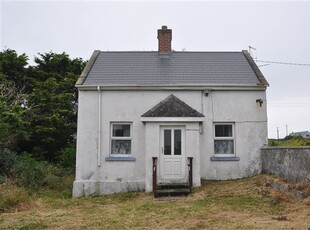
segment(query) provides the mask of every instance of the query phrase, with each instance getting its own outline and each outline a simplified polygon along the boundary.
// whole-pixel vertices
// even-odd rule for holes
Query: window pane
[[[234,141],[232,140],[215,140],[214,142],[214,146],[215,154],[234,154]]]
[[[215,125],[215,137],[231,137],[233,136],[232,131],[232,125]]]
[[[130,125],[128,124],[113,124],[113,137],[130,137]]]
[[[131,154],[131,140],[112,140],[111,147],[111,154]]]
[[[174,130],[174,155],[181,155],[181,130]]]
[[[164,130],[164,155],[171,155],[171,130]]]

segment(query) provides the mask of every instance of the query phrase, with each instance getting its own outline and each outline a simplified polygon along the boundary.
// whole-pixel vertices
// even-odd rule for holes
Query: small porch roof
[[[141,116],[141,120],[144,121],[173,121],[196,122],[200,122],[204,120],[204,115],[200,113],[184,102],[172,94],[156,105],[148,111]]]

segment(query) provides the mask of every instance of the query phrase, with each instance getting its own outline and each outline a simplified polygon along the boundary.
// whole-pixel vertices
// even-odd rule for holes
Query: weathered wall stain
[[[310,147],[265,147],[261,149],[262,163],[262,172],[277,175],[291,182],[297,183],[298,182],[302,182],[308,178],[310,179]]]

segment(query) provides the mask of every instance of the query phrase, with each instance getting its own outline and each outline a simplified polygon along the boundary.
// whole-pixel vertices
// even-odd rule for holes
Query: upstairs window
[[[112,123],[111,126],[111,155],[122,155],[122,156],[131,154],[131,150],[132,130],[131,123]]]
[[[225,155],[223,156],[231,155],[235,154],[234,145],[234,125],[232,124],[215,124],[214,127],[215,132],[214,135],[214,154],[219,155]]]

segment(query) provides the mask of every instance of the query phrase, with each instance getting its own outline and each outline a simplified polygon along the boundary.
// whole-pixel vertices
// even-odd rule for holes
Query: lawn
[[[0,218],[0,229],[306,229],[310,229],[310,208],[308,200],[297,202],[291,199],[289,195],[276,192],[266,185],[266,174],[244,179],[225,181],[204,181],[202,187],[194,190],[191,196],[174,199],[156,199],[150,194],[146,194],[142,192],[136,193],[117,194],[98,197],[74,198],[62,197],[54,191],[45,191],[32,195],[29,200],[1,213]]]

